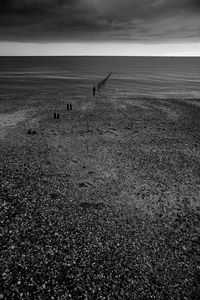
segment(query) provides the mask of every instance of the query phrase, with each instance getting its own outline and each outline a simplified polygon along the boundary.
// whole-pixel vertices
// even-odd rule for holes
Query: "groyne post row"
[[[112,74],[113,73],[109,73],[107,77],[102,80],[102,81],[97,84],[97,91],[101,89],[105,84],[106,82]]]
[[[60,113],[58,113],[55,112],[53,113],[54,119],[60,119]],[[67,110],[68,111],[72,111],[72,104],[71,103],[67,103],[67,108],[66,106]]]

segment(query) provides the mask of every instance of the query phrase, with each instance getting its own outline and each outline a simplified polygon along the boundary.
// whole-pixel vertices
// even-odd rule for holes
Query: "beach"
[[[25,91],[21,98],[5,100],[5,93],[1,95],[0,145],[1,231],[0,261],[1,269],[0,292],[1,299],[198,299],[200,292],[200,248],[199,244],[200,232],[200,132],[200,109],[198,97],[147,97],[130,93],[125,96],[108,85],[111,77],[103,90],[92,96],[92,85],[83,89],[88,91],[81,96],[80,90],[73,89],[73,93],[66,92],[63,84],[59,91],[46,90],[32,96],[23,101],[27,97]],[[72,103],[72,111],[67,110],[67,103]],[[54,118],[54,112],[61,114],[59,119]],[[35,134],[28,134],[29,129],[35,130]]]

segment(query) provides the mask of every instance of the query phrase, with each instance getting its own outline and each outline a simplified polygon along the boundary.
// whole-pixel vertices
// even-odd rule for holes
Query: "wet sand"
[[[200,291],[199,281],[200,277],[200,199],[200,132],[200,107],[193,102],[177,100],[131,99],[116,99],[102,95],[101,97],[84,99],[54,100],[33,108],[28,113],[16,111],[11,115],[5,115],[1,122],[7,129],[1,137],[0,177],[1,185],[1,244],[0,260],[1,268],[0,294],[6,299],[198,299]],[[37,134],[28,136],[27,132],[30,128],[35,129]],[[60,119],[56,120],[52,117],[55,111],[60,112]],[[70,101],[73,106],[73,111],[67,111],[66,105]]]

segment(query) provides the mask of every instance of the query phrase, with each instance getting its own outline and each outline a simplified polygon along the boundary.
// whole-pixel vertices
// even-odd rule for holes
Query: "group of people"
[[[72,109],[72,104],[70,103],[68,104],[67,102],[67,111],[71,111]],[[54,119],[59,119],[60,117],[60,113],[54,113]]]
[[[70,103],[68,104],[67,105],[67,110],[72,110],[72,104]]]
[[[54,113],[54,119],[59,119],[60,118],[60,114],[58,113]]]

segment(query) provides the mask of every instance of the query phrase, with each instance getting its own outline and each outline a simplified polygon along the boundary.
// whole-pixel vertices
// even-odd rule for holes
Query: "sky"
[[[200,56],[200,0],[0,0],[0,55],[141,55]]]

